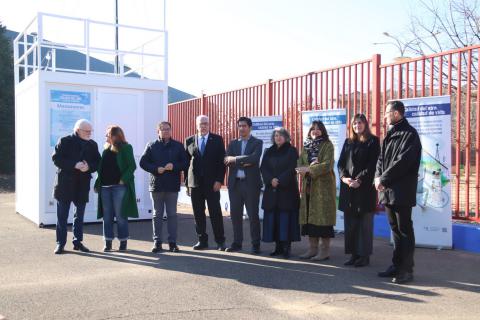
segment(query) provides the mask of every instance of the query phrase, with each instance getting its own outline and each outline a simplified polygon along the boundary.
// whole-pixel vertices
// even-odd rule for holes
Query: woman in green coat
[[[336,223],[336,184],[335,175],[333,170],[334,164],[334,146],[330,140],[326,129],[324,125],[321,121],[313,121],[310,128],[299,159],[297,171],[303,176],[302,183],[302,190],[300,212],[300,223],[302,226],[302,235],[309,236],[309,250],[299,258],[321,261],[329,259],[330,239],[334,237],[334,231],[333,227]],[[321,239],[321,245],[319,251],[319,239]]]
[[[95,191],[99,192],[97,218],[103,218],[103,232],[105,243],[104,252],[111,251],[112,247],[112,241],[114,237],[113,222],[116,217],[118,234],[117,236],[120,242],[119,250],[124,252],[127,248],[127,240],[129,236],[128,225],[128,217],[138,218],[138,211],[135,192],[134,173],[136,166],[134,158],[132,146],[126,142],[123,130],[118,126],[112,125],[107,128],[106,135],[106,143],[98,169],[98,176],[95,183]]]

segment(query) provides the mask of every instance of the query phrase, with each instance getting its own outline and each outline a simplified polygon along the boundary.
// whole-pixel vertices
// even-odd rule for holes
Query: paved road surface
[[[194,252],[190,247],[195,242],[192,215],[184,209],[179,222],[179,244],[184,253],[178,254],[166,253],[150,254],[151,225],[148,221],[131,223],[131,238],[128,253],[102,253],[101,224],[92,224],[85,227],[85,244],[96,252],[88,254],[73,253],[68,245],[69,254],[54,256],[55,232],[53,228],[40,229],[14,212],[14,194],[0,194],[0,318],[13,319],[265,319],[474,319],[480,319],[480,256],[463,252],[420,249],[416,251],[416,282],[407,286],[395,285],[376,277],[376,272],[388,265],[392,249],[385,240],[375,240],[371,266],[359,269],[343,267],[343,237],[339,236],[333,241],[332,259],[326,263],[311,263],[295,259],[287,260],[271,258],[267,255],[273,246],[264,244],[262,255],[256,256],[245,253],[231,254],[214,251]],[[307,247],[305,242],[294,244],[293,252],[296,256]],[[230,220],[225,217],[227,239],[232,239]]]

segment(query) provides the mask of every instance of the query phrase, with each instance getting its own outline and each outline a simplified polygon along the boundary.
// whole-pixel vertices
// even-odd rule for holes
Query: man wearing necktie
[[[260,253],[260,232],[259,209],[259,197],[262,184],[259,166],[263,145],[263,141],[252,136],[251,133],[252,122],[250,118],[246,117],[240,117],[237,122],[237,126],[239,134],[239,139],[232,140],[228,146],[225,164],[229,166],[228,185],[230,204],[230,213],[233,227],[234,239],[233,244],[227,249],[228,253],[242,250],[243,234],[243,208],[246,208],[250,223],[250,230],[252,246],[252,253],[256,254]]]
[[[199,240],[197,244],[192,248],[196,250],[208,249],[208,236],[206,232],[206,226],[205,201],[207,204],[213,231],[218,250],[225,251],[225,241],[223,219],[220,203],[220,189],[223,183],[226,169],[224,164],[225,152],[224,142],[222,137],[209,131],[209,118],[204,115],[200,115],[196,119],[197,134],[191,136],[186,139],[185,144],[189,166],[185,174],[185,185],[187,188],[187,194],[190,195],[195,219],[196,230]]]

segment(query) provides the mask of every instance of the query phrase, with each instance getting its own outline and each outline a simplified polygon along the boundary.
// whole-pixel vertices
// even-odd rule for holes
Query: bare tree
[[[387,32],[383,34],[394,41],[390,42],[398,47],[401,55],[423,56],[455,49],[464,48],[480,44],[480,5],[478,0],[418,0],[409,21],[407,31],[399,35],[392,35]],[[479,49],[461,51],[444,57],[440,61],[437,57],[434,64],[426,63],[424,76],[433,81],[434,87],[439,88],[440,78],[444,87],[450,79],[452,100],[452,123],[460,122],[460,132],[457,132],[456,124],[452,126],[452,145],[456,146],[455,137],[460,136],[460,145],[461,161],[455,165],[466,167],[475,163],[475,140],[478,139],[477,135],[476,120],[478,116],[475,105],[480,97],[478,93],[478,83]],[[466,163],[467,141],[470,141],[470,163]],[[466,105],[470,101],[470,115],[466,111]],[[466,120],[470,120],[470,127],[467,132]],[[451,66],[451,75],[447,73]],[[438,94],[435,89],[434,94]]]

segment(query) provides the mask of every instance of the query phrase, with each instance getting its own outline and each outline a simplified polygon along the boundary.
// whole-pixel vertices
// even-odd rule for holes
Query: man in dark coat
[[[378,273],[380,277],[393,277],[392,282],[402,284],[413,280],[414,253],[415,241],[412,219],[412,209],[416,204],[416,192],[422,147],[418,133],[408,122],[404,117],[405,107],[401,101],[389,101],[386,106],[385,117],[389,129],[385,137],[377,164],[375,176],[375,186],[379,193],[379,200],[385,207],[393,235],[394,245],[392,264],[386,271]]]
[[[54,188],[54,197],[57,201],[56,247],[54,253],[59,254],[63,253],[67,238],[67,222],[71,203],[74,202],[75,208],[73,222],[73,249],[88,253],[89,249],[82,244],[83,238],[83,224],[85,207],[89,197],[91,173],[96,172],[101,157],[99,153],[97,143],[90,139],[92,131],[92,125],[88,120],[82,119],[76,122],[73,134],[64,137],[59,140],[52,155],[52,159],[57,169],[56,181]]]
[[[224,142],[222,137],[210,132],[209,119],[206,115],[201,115],[196,118],[197,134],[187,138],[185,142],[185,147],[189,164],[187,172],[185,174],[187,192],[191,197],[195,220],[196,230],[199,240],[197,244],[192,248],[196,250],[208,249],[208,236],[206,232],[205,200],[207,202],[210,218],[218,250],[222,251],[226,250],[225,241],[223,219],[220,203],[220,189],[223,183],[226,169],[224,164],[225,152]]]
[[[170,252],[180,252],[176,243],[177,237],[177,201],[180,188],[181,172],[185,170],[187,166],[187,159],[185,150],[183,144],[171,138],[171,124],[165,121],[158,124],[157,129],[158,135],[158,139],[147,144],[145,151],[140,160],[140,166],[146,171],[150,173],[150,184],[149,188],[151,196],[154,212],[152,217],[153,235],[154,245],[151,252],[157,253],[162,251],[162,239],[163,217],[164,207],[167,214],[168,240]]]
[[[251,135],[252,120],[247,117],[240,117],[237,122],[238,131],[240,137],[231,141],[227,149],[227,156],[224,163],[229,166],[228,185],[230,204],[230,212],[232,223],[234,236],[234,240],[232,244],[226,251],[231,252],[242,250],[243,234],[243,209],[246,208],[250,223],[250,230],[252,245],[252,252],[256,254],[260,253],[260,231],[259,208],[259,200],[262,184],[260,172],[260,160],[262,153],[263,145],[263,141]]]

